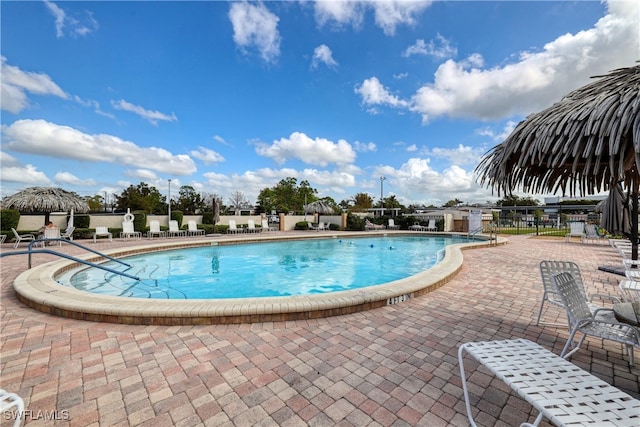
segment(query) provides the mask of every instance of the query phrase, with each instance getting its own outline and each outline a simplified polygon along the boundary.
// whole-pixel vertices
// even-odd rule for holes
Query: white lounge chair
[[[187,234],[190,236],[201,236],[205,234],[205,230],[203,229],[199,229],[198,230],[196,221],[192,220],[188,220],[188,227]]]
[[[399,226],[395,224],[394,219],[390,218],[389,220],[388,218],[388,224],[387,228],[391,230],[396,230],[400,228]]]
[[[165,232],[161,230],[159,221],[157,220],[151,220],[149,223],[150,229],[147,233],[147,237],[150,238],[154,238],[152,237],[157,235],[157,236],[162,238],[166,237],[166,233]]]
[[[16,240],[14,244],[14,249],[18,247],[18,246],[22,241],[27,242],[34,241],[36,238],[34,234],[24,234],[20,235],[16,230],[15,228],[11,228],[12,231]]]
[[[240,232],[242,232],[242,230],[238,228],[235,220],[229,220],[229,226],[227,230],[227,233],[230,234],[234,234]]]
[[[75,229],[75,227],[74,226],[70,226],[62,233],[60,237],[64,239],[71,240],[73,240],[73,233]]]
[[[277,229],[278,228],[269,226],[268,221],[267,219],[263,219],[261,220],[262,232],[268,232],[277,231]]]
[[[177,220],[170,220],[169,223],[168,237],[178,236],[182,236],[183,237],[187,235],[186,231],[179,228]]]
[[[3,419],[8,420],[15,416],[13,424],[14,427],[17,427],[21,425],[24,414],[24,402],[22,398],[18,395],[14,393],[9,393],[4,390],[0,389],[0,410],[3,414]],[[9,414],[14,407],[15,409],[15,414],[11,415]]]
[[[124,240],[131,238],[137,239],[141,239],[142,233],[138,231],[135,231],[134,227],[134,223],[131,221],[123,221],[122,223],[122,227],[123,231],[120,234],[120,238]]]
[[[630,367],[634,366],[634,347],[640,348],[640,329],[622,323],[601,321],[592,313],[583,296],[580,287],[570,273],[564,272],[553,277],[556,288],[564,304],[569,322],[571,333],[560,355],[566,359],[579,350],[580,346],[588,335],[621,343],[627,347]],[[574,339],[577,332],[583,333],[578,343],[574,346]],[[572,347],[572,351],[567,351]]]
[[[544,290],[536,322],[536,325],[539,325],[545,302],[548,302],[559,307],[564,308],[564,304],[553,282],[553,276],[560,273],[565,272],[571,273],[580,290],[582,297],[587,304],[592,313],[597,313],[603,306],[592,303],[594,298],[598,298],[602,300],[608,300],[612,303],[617,303],[621,301],[614,296],[603,294],[587,294],[581,272],[579,267],[576,263],[569,261],[560,261],[542,260],[539,265],[540,273]],[[614,320],[613,314],[607,311],[599,314],[604,317],[600,320],[605,320],[609,321]]]
[[[385,226],[380,224],[376,224],[372,223],[369,219],[365,219],[365,230],[379,230],[387,228]]]
[[[47,240],[52,239],[59,239],[61,238],[60,229],[57,227],[54,227],[50,228],[45,228],[43,235],[43,238]],[[61,246],[61,242],[62,241],[58,240],[57,241],[58,246]],[[41,242],[43,247],[45,246],[46,241],[42,241],[44,242]],[[52,242],[49,242],[50,246],[54,244],[53,240]]]
[[[319,222],[318,229],[318,231],[325,231],[330,230],[329,224],[327,224],[323,222]]]
[[[250,233],[254,233],[258,232],[258,230],[255,226],[255,222],[252,220],[248,220],[247,223],[247,227],[246,232]]]
[[[428,224],[425,228],[427,232],[428,231],[437,231],[436,223],[435,219],[429,219]]]
[[[307,223],[308,225],[308,229],[311,230],[315,231],[319,231],[319,227],[316,225],[315,225],[308,221]]]
[[[604,236],[599,234],[597,228],[595,224],[585,224],[584,229],[584,233],[583,242],[588,241],[595,241],[597,242],[604,241]]]
[[[96,242],[98,237],[107,237],[111,243],[112,241],[112,234],[113,233],[109,232],[108,227],[104,226],[99,226],[95,228],[95,232],[93,234],[93,240],[95,244]]]
[[[573,237],[580,237],[583,242],[584,238],[584,222],[580,221],[575,221],[573,222],[569,222],[570,229],[569,233],[565,235],[565,240],[568,241]]]

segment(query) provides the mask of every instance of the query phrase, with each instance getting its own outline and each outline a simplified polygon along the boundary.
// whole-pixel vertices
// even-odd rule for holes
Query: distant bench
[[[537,426],[544,417],[556,426],[620,426],[635,427],[640,426],[640,401],[632,397],[537,344],[525,339],[463,343],[458,350],[458,356],[467,413],[471,426],[476,426],[472,416],[463,363],[463,352],[466,352],[540,412],[533,424],[524,423],[520,426]]]

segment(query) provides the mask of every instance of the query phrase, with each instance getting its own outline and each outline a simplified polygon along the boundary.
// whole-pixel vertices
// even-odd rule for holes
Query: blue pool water
[[[333,292],[381,284],[411,276],[430,268],[442,259],[446,245],[469,241],[457,237],[395,236],[342,239],[334,238],[213,246],[156,252],[127,257],[124,261],[131,265],[129,269],[113,262],[103,264],[113,269],[126,272],[141,279],[137,281],[96,268],[83,268],[66,273],[57,279],[59,283],[92,293],[131,297],[173,299],[206,299],[284,296]]]

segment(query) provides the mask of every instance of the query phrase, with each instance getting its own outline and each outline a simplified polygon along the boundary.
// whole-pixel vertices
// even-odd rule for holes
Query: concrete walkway
[[[523,337],[559,354],[567,337],[568,329],[534,325],[542,290],[537,264],[544,259],[572,260],[579,264],[590,292],[617,294],[618,276],[596,270],[598,265],[621,263],[610,246],[520,236],[511,238],[506,246],[464,251],[465,263],[457,277],[438,290],[403,303],[356,314],[306,321],[213,326],[135,326],[70,320],[40,313],[17,302],[11,282],[27,265],[26,255],[1,258],[0,388],[22,395],[27,407],[26,424],[63,426],[243,426],[467,426],[456,352],[462,342]],[[535,411],[500,381],[469,362],[472,403],[479,412],[475,420],[485,426],[510,426],[533,420]],[[571,361],[633,396],[640,399],[640,367],[630,369],[623,346],[590,338]],[[566,322],[565,313],[551,306],[543,319],[548,322]],[[136,243],[115,241],[89,244],[99,250]],[[46,255],[34,255],[35,265],[51,259]],[[12,250],[12,245],[5,243],[2,251]],[[76,248],[63,247],[72,254]]]

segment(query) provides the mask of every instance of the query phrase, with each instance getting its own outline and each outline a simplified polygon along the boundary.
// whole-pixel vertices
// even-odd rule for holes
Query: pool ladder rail
[[[44,244],[46,242],[53,242],[58,241],[70,244],[98,255],[109,260],[116,262],[129,268],[132,266],[118,259],[114,258],[73,241],[61,238],[48,238],[46,239],[37,239],[30,242],[27,250],[20,251],[4,252],[0,253],[0,257],[16,255],[28,255],[28,268],[32,268],[32,254],[37,254],[41,253],[50,254],[71,260],[78,263],[97,268],[138,281],[140,281],[139,277],[131,275],[127,273],[119,271],[88,261],[84,260],[50,249],[45,249]],[[41,242],[43,243],[43,248],[41,249],[34,249],[34,245]]]

